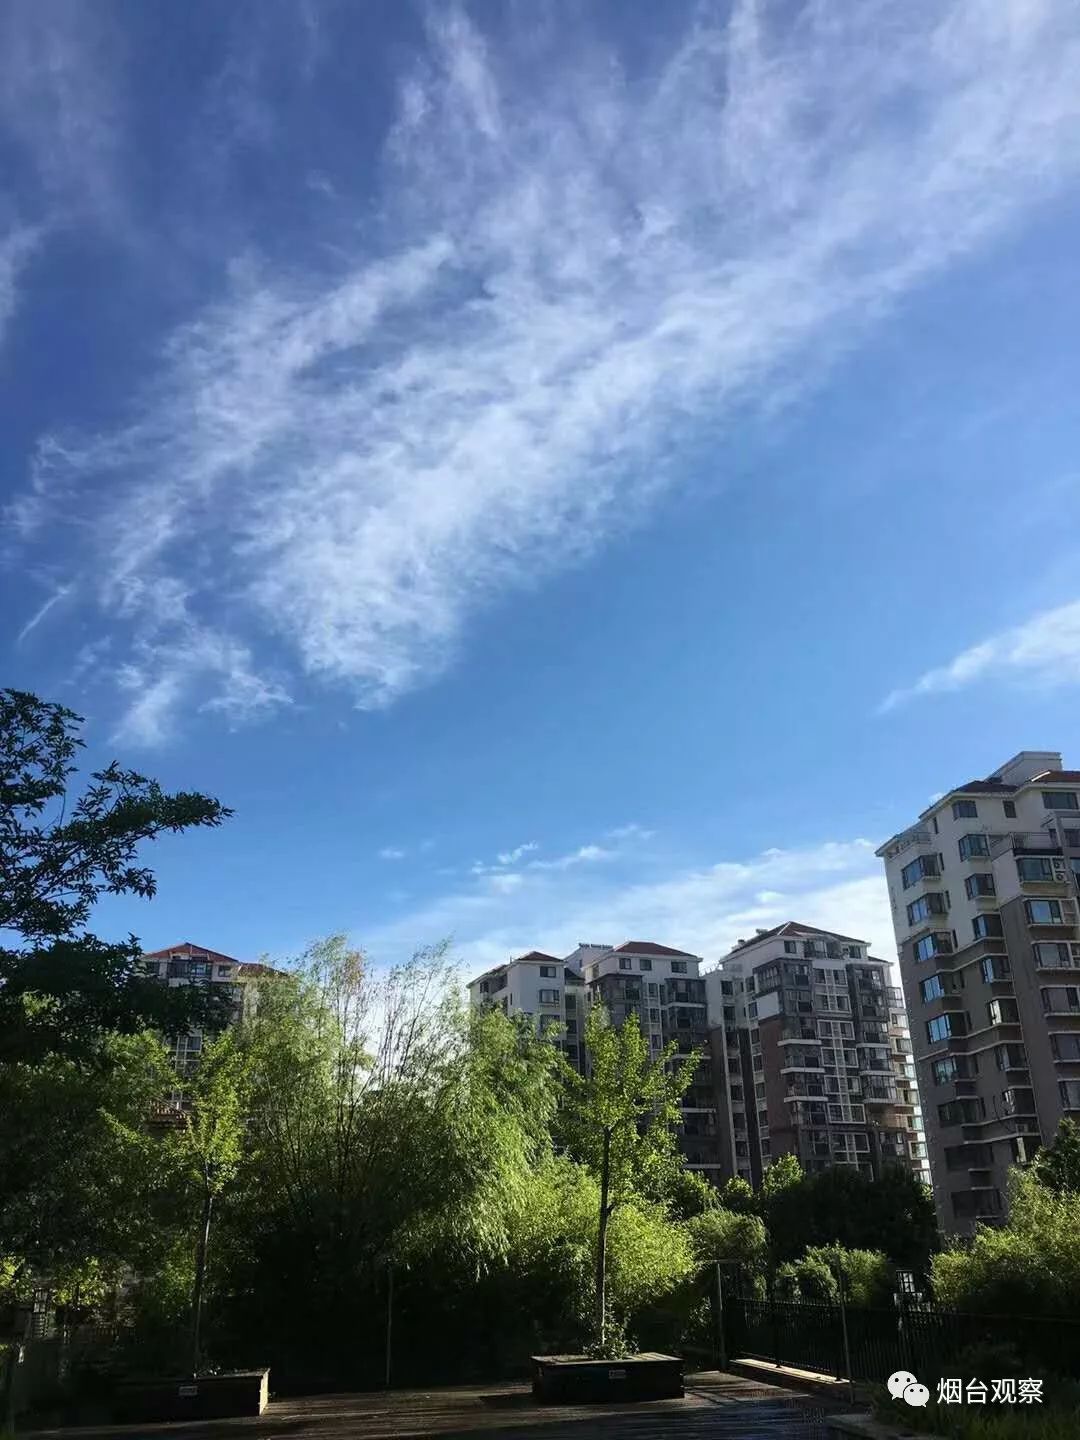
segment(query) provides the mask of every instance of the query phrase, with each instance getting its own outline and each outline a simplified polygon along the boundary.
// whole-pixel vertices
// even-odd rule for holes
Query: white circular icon
[[[927,1387],[917,1382],[908,1386],[903,1393],[903,1398],[905,1402],[914,1407],[921,1407],[927,1405],[929,1398],[929,1391]]]
[[[914,1374],[904,1371],[897,1371],[890,1376],[887,1382],[887,1387],[891,1396],[895,1399],[901,1398],[908,1387],[917,1384],[917,1378]]]

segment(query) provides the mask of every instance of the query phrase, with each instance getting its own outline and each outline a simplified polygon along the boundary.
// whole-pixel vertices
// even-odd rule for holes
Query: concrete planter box
[[[598,1360],[581,1356],[532,1356],[533,1376],[533,1394],[540,1401],[551,1403],[572,1403],[596,1401],[643,1401],[683,1397],[683,1360],[678,1357],[649,1352],[612,1360]]]
[[[117,1420],[123,1423],[146,1423],[157,1421],[191,1420],[261,1415],[268,1402],[269,1369],[204,1376],[194,1379],[156,1379],[124,1382],[118,1387],[115,1406]]]

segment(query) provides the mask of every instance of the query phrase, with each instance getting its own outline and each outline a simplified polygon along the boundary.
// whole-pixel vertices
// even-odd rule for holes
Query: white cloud
[[[389,846],[381,848],[378,852],[378,858],[388,861],[397,861],[406,858],[406,851],[396,847]]]
[[[646,841],[654,837],[655,832],[636,823],[632,822],[611,829],[606,832],[607,838],[618,841],[635,840]]]
[[[589,844],[580,847],[576,850],[549,860],[536,860],[529,862],[529,870],[564,870],[583,864],[589,864],[614,858],[616,851],[593,844]]]
[[[1066,684],[1080,684],[1080,600],[1037,614],[1027,622],[999,633],[962,652],[946,665],[929,670],[910,686],[892,691],[879,708],[883,713],[915,698],[956,691],[988,679],[1012,679],[1051,687]]]
[[[366,242],[330,275],[314,228],[307,273],[235,265],[226,297],[177,331],[127,430],[45,451],[33,496],[15,514],[29,528],[62,496],[71,519],[96,527],[101,551],[83,558],[110,619],[126,582],[183,576],[202,608],[216,611],[227,575],[230,625],[248,651],[268,637],[312,677],[348,686],[362,706],[381,705],[433,677],[454,655],[469,616],[492,595],[577,560],[643,511],[669,479],[664,462],[692,426],[719,427],[734,404],[817,379],[832,358],[917,284],[986,243],[1080,168],[1080,13],[1053,0],[809,3],[796,13],[745,2],[696,12],[660,66],[646,76],[623,74],[615,55],[564,35],[548,62],[492,49],[458,11],[436,10],[427,51],[401,80],[399,112],[385,153],[385,189],[360,227]]]
[[[66,598],[73,588],[71,585],[62,585],[56,589],[23,626],[18,633],[16,640],[16,646],[27,638],[47,616],[54,607]]]
[[[745,861],[731,861],[616,883],[600,870],[539,871],[477,878],[476,888],[445,895],[363,937],[375,957],[390,959],[419,945],[451,935],[466,966],[478,968],[535,947],[554,954],[568,953],[581,939],[651,939],[684,948],[712,962],[724,955],[737,939],[790,918],[869,940],[879,955],[889,959],[895,951],[887,889],[870,841],[828,842],[798,850],[768,850]]]
[[[19,282],[22,271],[40,242],[41,234],[39,228],[26,226],[13,226],[0,240],[0,344],[4,339],[5,333],[19,301]]]
[[[534,842],[527,842],[517,846],[512,850],[500,853],[497,857],[498,865],[507,866],[514,864],[525,854],[535,851],[540,847]]]

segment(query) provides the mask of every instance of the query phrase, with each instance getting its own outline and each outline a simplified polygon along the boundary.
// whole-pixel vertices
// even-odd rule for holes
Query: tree
[[[758,1216],[734,1211],[718,1206],[691,1219],[688,1226],[697,1259],[702,1265],[720,1262],[739,1265],[751,1276],[759,1272],[764,1266],[767,1254],[768,1242],[765,1226]]]
[[[1040,1151],[1033,1163],[1032,1170],[1039,1183],[1059,1195],[1080,1195],[1080,1126],[1067,1117],[1061,1120],[1057,1134],[1051,1145]]]
[[[223,1021],[219,1000],[198,987],[169,990],[140,973],[138,941],[109,944],[86,933],[92,907],[101,894],[132,894],[151,899],[157,887],[151,870],[138,863],[138,846],[165,833],[218,825],[231,813],[219,801],[195,792],[165,793],[156,782],[113,763],[91,775],[89,786],[76,798],[68,797],[77,754],[84,744],[78,733],[83,721],[75,712],[22,691],[0,690],[0,930],[19,936],[18,948],[0,948],[0,1060],[38,1061],[59,1051],[82,1056],[99,1047],[105,1035],[151,1028],[170,1034]]]
[[[191,1375],[197,1376],[202,1358],[201,1326],[211,1227],[215,1203],[236,1175],[242,1159],[246,1122],[246,1109],[251,1086],[251,1055],[238,1042],[235,1032],[227,1031],[203,1046],[195,1071],[185,1082],[185,1105],[170,1146],[182,1183],[190,1187],[198,1200],[198,1222],[191,1304]]]
[[[569,1128],[575,1151],[599,1181],[598,1214],[594,1296],[595,1316],[594,1343],[599,1353],[607,1353],[607,1241],[612,1215],[635,1196],[655,1189],[675,1153],[674,1132],[680,1118],[678,1102],[692,1080],[697,1054],[677,1060],[674,1042],[653,1057],[635,1015],[616,1028],[602,1006],[594,1006],[587,1018],[585,1036],[589,1065],[587,1077],[571,1076]]]
[[[755,1215],[758,1211],[758,1202],[751,1184],[741,1176],[733,1176],[726,1181],[719,1191],[718,1198],[719,1204],[726,1209],[742,1215]]]

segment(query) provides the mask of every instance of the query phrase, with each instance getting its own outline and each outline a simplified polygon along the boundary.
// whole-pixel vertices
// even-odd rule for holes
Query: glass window
[[[1015,802],[1009,800],[1003,801],[1003,808],[1005,817],[1011,819],[1016,818],[1016,809]]]
[[[977,872],[965,878],[965,890],[968,898],[976,898],[980,896],[992,896],[996,893],[993,875],[988,872]]]
[[[937,855],[927,855],[918,857],[902,869],[901,876],[904,890],[910,888],[924,878],[937,878],[939,873]]]
[[[1063,1108],[1075,1110],[1080,1108],[1080,1080],[1064,1080],[1059,1082],[1059,1094]]]
[[[937,1043],[950,1037],[952,1033],[952,1015],[943,1015],[927,1022],[927,1031],[929,1043]]]
[[[659,991],[659,987],[657,982],[649,982],[647,985],[647,992],[650,997],[658,997]]]
[[[987,857],[989,853],[989,846],[987,836],[983,834],[967,834],[960,838],[958,844],[960,859],[967,859],[975,857]]]
[[[784,940],[784,952],[788,954],[793,954],[797,953],[797,946],[796,942],[789,940]]]
[[[1003,933],[1001,919],[999,915],[995,913],[977,915],[972,922],[973,935],[975,939],[1001,937]]]
[[[1010,972],[1010,968],[1007,958],[1003,956],[985,956],[981,962],[981,970],[983,981],[987,983],[1006,978]]]
[[[908,923],[913,925],[927,919],[931,916],[944,914],[946,909],[944,896],[938,893],[929,893],[922,896],[907,906]]]
[[[953,949],[951,937],[945,932],[935,932],[920,938],[913,948],[915,959],[921,963],[938,955],[952,953]]]
[[[937,1084],[951,1083],[957,1076],[959,1067],[957,1059],[953,1057],[947,1057],[933,1062],[932,1069],[933,1080]]]
[[[620,970],[632,970],[632,959],[627,956],[619,956],[619,966]]]
[[[1066,1061],[1080,1061],[1080,1031],[1067,1034],[1052,1034],[1050,1038],[1052,1050],[1055,1059]]]
[[[989,1003],[988,1012],[991,1025],[1016,1024],[1019,1020],[1016,1001],[1011,999],[995,999]]]
[[[1080,829],[1068,828],[1064,830],[1064,841],[1065,845],[1071,848],[1080,848]]]
[[[969,818],[977,818],[977,806],[974,800],[966,799],[954,801],[952,805],[952,814],[954,819]]]
[[[1074,1012],[1080,1009],[1080,992],[1075,986],[1054,986],[1041,989],[1041,995],[1044,1012],[1048,1014]]]
[[[556,978],[557,972],[557,968],[554,966],[541,965],[540,970],[540,974],[541,978]]]
[[[1049,882],[1053,880],[1053,870],[1050,859],[1043,857],[1026,857],[1017,857],[1016,863],[1019,876],[1022,881],[1037,882]]]
[[[941,997],[945,992],[941,975],[935,974],[921,982],[920,989],[923,1001],[929,1002]]]
[[[1043,942],[1034,944],[1033,949],[1036,967],[1067,968],[1075,968],[1069,944],[1062,942]]]
[[[639,959],[640,971],[652,971],[652,959],[645,957]]]
[[[1063,917],[1062,906],[1058,900],[1029,900],[1024,903],[1029,924],[1062,924]]]
[[[1067,810],[1074,811],[1080,808],[1080,801],[1075,791],[1042,791],[1042,798],[1045,808],[1055,810]]]
[[[557,1005],[559,1002],[559,991],[556,989],[539,989],[539,1002],[544,1005]]]
[[[671,960],[671,973],[683,975],[687,974],[687,962],[680,960]]]

